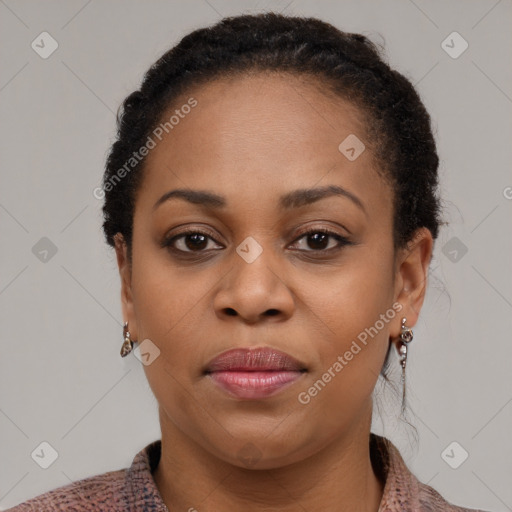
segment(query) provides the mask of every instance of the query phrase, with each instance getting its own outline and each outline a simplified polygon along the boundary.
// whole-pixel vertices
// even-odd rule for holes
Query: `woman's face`
[[[134,216],[132,269],[127,265],[125,247],[116,246],[123,285],[123,312],[133,339],[146,342],[150,363],[143,367],[159,405],[162,430],[225,461],[242,467],[250,460],[253,468],[271,468],[302,460],[338,440],[370,431],[372,395],[391,338],[398,335],[402,316],[413,326],[422,303],[426,268],[431,248],[425,233],[426,249],[394,257],[392,239],[392,191],[374,169],[369,148],[360,151],[367,142],[357,109],[340,99],[331,99],[295,76],[261,75],[219,80],[188,92],[164,117],[166,121],[177,109],[179,120],[147,155],[144,180],[137,196]],[[297,359],[303,371],[290,374],[290,381],[267,396],[240,388],[238,394],[219,385],[213,374],[204,373],[212,359],[229,349],[271,347]],[[177,196],[159,202],[162,196],[178,188],[218,195],[218,200],[194,202]],[[192,96],[198,105],[181,110]],[[162,241],[175,237],[168,247]],[[330,187],[339,193],[324,193]],[[349,241],[345,246],[336,236]],[[321,235],[327,229],[335,235]]]

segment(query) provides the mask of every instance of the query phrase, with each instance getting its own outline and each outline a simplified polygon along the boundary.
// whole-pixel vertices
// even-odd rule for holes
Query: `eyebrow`
[[[366,210],[361,200],[351,192],[337,185],[330,185],[309,189],[299,189],[288,193],[280,197],[279,204],[281,210],[287,210],[300,207],[311,204],[322,199],[333,196],[338,196],[347,198],[350,200],[367,215]],[[227,203],[226,199],[219,195],[212,192],[203,190],[181,189],[176,189],[166,193],[157,201],[153,207],[153,211],[166,201],[177,198],[212,209],[220,209],[226,207]]]

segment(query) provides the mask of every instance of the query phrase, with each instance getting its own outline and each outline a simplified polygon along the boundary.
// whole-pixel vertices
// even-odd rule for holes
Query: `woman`
[[[437,184],[438,157],[427,111],[410,82],[383,62],[376,47],[362,35],[342,32],[321,20],[268,14],[225,18],[212,27],[193,31],[148,70],[141,87],[126,98],[118,122],[118,136],[109,153],[104,178],[104,230],[107,243],[115,248],[121,280],[122,309],[125,322],[122,357],[132,352],[135,340],[150,386],[158,401],[162,438],[139,451],[130,468],[94,476],[52,491],[14,507],[13,511],[43,510],[194,511],[318,511],[464,511],[415,478],[391,441],[370,432],[374,386],[392,363],[400,366],[404,394],[408,349],[425,296],[429,263],[441,220]]]

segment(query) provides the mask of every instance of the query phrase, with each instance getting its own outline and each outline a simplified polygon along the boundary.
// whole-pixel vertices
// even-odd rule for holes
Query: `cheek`
[[[166,250],[156,246],[155,241],[151,239],[149,233],[143,233],[142,227],[137,234],[137,240],[134,244],[133,273],[132,283],[133,297],[138,329],[144,337],[161,341],[172,338],[194,312],[204,293],[204,287],[199,280],[187,278],[187,270],[179,270],[176,266],[171,264],[171,260]]]
[[[190,330],[201,321],[200,314],[201,300],[205,292],[197,280],[190,280],[167,263],[164,249],[155,248],[150,240],[141,237],[142,242],[137,245],[137,254],[134,251],[132,287],[134,308],[137,321],[137,335],[140,340],[149,339],[160,351],[159,357],[149,366],[144,366],[150,384],[157,398],[161,398],[157,387],[167,381],[167,389],[162,389],[161,393],[168,394],[177,387],[172,385],[173,377],[179,381],[183,381],[184,370],[193,364],[193,345]]]
[[[196,404],[202,400],[195,392],[192,397],[190,390],[191,373],[199,371],[197,344],[205,336],[200,334],[203,319],[201,313],[202,300],[205,290],[199,289],[187,279],[162,265],[156,266],[146,265],[145,269],[139,269],[138,278],[133,284],[135,310],[140,339],[150,339],[160,351],[158,357],[149,365],[143,366],[148,383],[158,403],[172,420],[177,425],[184,431],[190,430],[189,422],[191,417],[204,421],[208,419],[201,417],[204,411]]]
[[[196,284],[173,273],[154,272],[150,275],[141,275],[138,285],[134,286],[134,301],[138,330],[143,339],[148,338],[158,346],[169,369],[173,374],[183,372],[186,368],[190,370],[193,366],[198,364],[194,357],[194,349],[204,336],[204,316],[201,311],[204,306],[203,300],[209,300],[204,297],[207,287],[200,283]]]
[[[345,338],[349,335],[356,335],[361,330],[371,325],[378,319],[379,315],[391,307],[393,296],[393,282],[391,258],[386,256],[385,252],[379,256],[375,256],[375,251],[368,246],[354,251],[339,267],[321,276],[308,276],[302,279],[300,285],[302,298],[311,309],[324,320],[326,327],[332,327],[334,332],[329,338],[338,334],[340,338]]]
[[[316,286],[308,285],[306,280],[302,283],[306,305],[315,314],[309,315],[318,329],[315,346],[319,359],[313,376],[315,380],[324,378],[328,383],[325,388],[330,390],[327,394],[321,389],[325,399],[341,400],[347,404],[351,401],[360,402],[363,396],[371,394],[381,369],[389,344],[389,333],[392,320],[398,313],[392,308],[393,300],[393,287],[391,257],[375,257],[375,251],[359,250],[357,257],[347,258],[345,266],[316,282]]]

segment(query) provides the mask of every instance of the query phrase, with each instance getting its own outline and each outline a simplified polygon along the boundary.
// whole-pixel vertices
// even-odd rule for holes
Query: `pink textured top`
[[[6,512],[51,512],[58,511],[83,512],[169,512],[161,497],[152,475],[159,463],[161,451],[161,440],[157,440],[143,448],[134,458],[129,468],[109,472],[83,479],[44,493],[10,509]],[[398,450],[387,438],[370,433],[370,454],[375,470],[385,483],[383,495],[378,512],[486,512],[456,506],[443,499],[440,494],[431,487],[419,482],[406,466]]]

